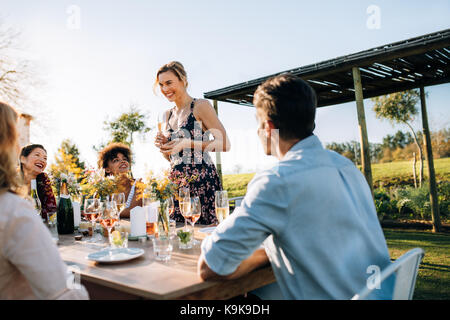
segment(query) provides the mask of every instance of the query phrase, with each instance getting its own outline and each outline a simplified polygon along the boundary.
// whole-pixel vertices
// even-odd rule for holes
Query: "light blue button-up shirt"
[[[202,242],[202,252],[208,266],[219,275],[231,274],[243,260],[247,258],[263,244],[284,299],[349,299],[377,276],[373,270],[381,270],[391,263],[385,239],[378,220],[370,189],[364,177],[351,161],[336,153],[323,148],[319,139],[313,135],[295,144],[279,163],[271,169],[258,173],[249,184],[246,195],[241,205]],[[381,299],[392,299],[393,281],[392,277],[381,284],[381,288],[374,291],[370,298]]]

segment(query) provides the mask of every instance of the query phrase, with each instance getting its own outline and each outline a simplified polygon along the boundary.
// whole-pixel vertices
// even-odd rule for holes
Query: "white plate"
[[[198,232],[203,233],[209,234],[213,232],[216,228],[217,227],[205,227],[207,228],[202,228],[199,230],[198,231]]]
[[[97,252],[92,253],[87,256],[86,259],[94,261],[101,263],[117,263],[131,260],[139,257],[144,254],[144,250],[139,248],[121,248],[111,249],[107,248],[109,249],[104,249]]]

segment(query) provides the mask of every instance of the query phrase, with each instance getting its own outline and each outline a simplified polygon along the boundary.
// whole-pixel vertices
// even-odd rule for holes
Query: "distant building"
[[[20,147],[21,148],[29,144],[30,144],[30,123],[33,118],[31,115],[27,114],[20,114],[20,116],[18,122],[19,143]]]

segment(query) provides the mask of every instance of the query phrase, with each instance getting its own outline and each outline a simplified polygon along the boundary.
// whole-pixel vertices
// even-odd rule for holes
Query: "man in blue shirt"
[[[336,153],[323,148],[318,138],[313,134],[316,104],[316,93],[306,82],[292,75],[281,75],[266,81],[255,91],[254,100],[259,125],[258,134],[267,155],[274,155],[279,161],[273,168],[256,174],[248,186],[246,195],[240,207],[222,223],[202,243],[202,253],[199,259],[198,270],[201,279],[231,279],[238,278],[270,262],[281,293],[280,299],[350,299],[366,285],[374,270],[381,270],[391,263],[385,239],[377,217],[370,189],[364,177],[351,161]],[[393,282],[391,278],[380,285],[369,298],[375,299],[392,299]]]

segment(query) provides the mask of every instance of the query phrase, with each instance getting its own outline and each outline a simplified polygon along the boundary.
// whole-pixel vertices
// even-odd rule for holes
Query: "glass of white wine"
[[[215,207],[216,217],[220,225],[229,215],[229,202],[228,195],[226,190],[222,191],[216,191],[215,194]]]
[[[191,198],[191,213],[187,218],[189,221],[191,225],[192,229],[192,244],[195,245],[200,243],[199,241],[194,238],[195,233],[194,228],[195,223],[198,221],[201,215],[202,209],[200,199],[199,197],[195,197]]]
[[[119,215],[118,217],[120,221],[120,213],[124,210],[126,205],[125,194],[123,193],[113,193],[111,197],[111,201],[113,201],[116,203],[117,209],[119,213]]]
[[[183,216],[185,220],[185,231],[187,228],[187,218],[185,218],[191,214],[191,209],[190,192],[189,188],[185,187],[181,187],[179,191],[179,205],[180,211]]]

